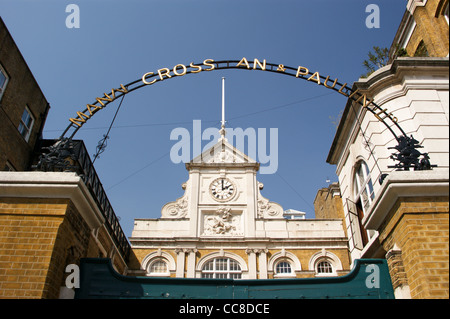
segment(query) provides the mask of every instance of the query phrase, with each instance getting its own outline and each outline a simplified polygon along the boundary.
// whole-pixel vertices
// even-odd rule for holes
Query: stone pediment
[[[250,164],[259,167],[259,163],[252,159],[242,152],[237,149],[233,146],[225,139],[221,139],[218,143],[198,156],[192,160],[186,165],[188,169],[192,166],[203,165],[212,166],[210,165],[233,164]]]

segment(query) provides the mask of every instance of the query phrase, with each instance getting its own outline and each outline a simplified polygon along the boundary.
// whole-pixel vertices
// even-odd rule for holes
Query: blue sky
[[[365,72],[362,63],[373,46],[390,47],[408,1],[394,0],[319,0],[311,1],[289,0],[199,0],[131,1],[99,0],[45,1],[1,0],[0,14],[8,28],[51,106],[43,138],[57,138],[69,124],[69,118],[112,89],[141,78],[144,73],[179,64],[200,63],[205,59],[224,60],[257,59],[293,67],[303,66],[351,85]],[[94,164],[127,237],[131,235],[134,218],[159,218],[163,205],[182,196],[181,184],[187,181],[188,175],[183,164],[173,164],[168,153],[176,142],[169,139],[171,131],[182,126],[193,133],[193,120],[201,120],[203,129],[221,126],[221,78],[226,76],[226,114],[228,127],[278,129],[278,169],[275,175],[258,175],[257,179],[265,185],[262,195],[282,205],[284,209],[295,209],[307,212],[307,218],[314,218],[313,203],[317,190],[328,185],[327,179],[337,182],[336,167],[325,163],[336,129],[333,121],[346,105],[345,97],[312,83],[267,72],[253,72],[237,70],[222,70],[175,78],[138,90],[126,96],[110,135],[107,149]],[[119,104],[117,99],[87,122],[75,137],[84,141],[92,158],[98,142],[106,133]],[[380,29],[366,28],[366,6],[377,3],[381,12]],[[80,7],[80,28],[66,28],[66,6],[72,3]]]

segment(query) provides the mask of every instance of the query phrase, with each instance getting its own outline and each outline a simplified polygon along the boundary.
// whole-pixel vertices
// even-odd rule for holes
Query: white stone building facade
[[[393,63],[375,72],[368,79],[361,79],[353,86],[372,98],[375,103],[398,119],[398,123],[408,136],[413,136],[423,148],[418,149],[422,153],[428,153],[432,164],[437,166],[432,170],[448,178],[449,158],[449,95],[448,58],[405,58],[397,58]],[[330,164],[336,164],[345,212],[347,232],[349,236],[349,247],[352,260],[365,257],[385,257],[377,239],[379,234],[374,230],[365,229],[364,222],[376,197],[381,195],[382,184],[380,179],[384,173],[388,175],[394,171],[395,161],[390,157],[396,151],[388,148],[398,145],[396,138],[384,124],[365,108],[349,100],[327,160]]]
[[[165,276],[195,278],[231,278],[254,279],[310,277],[325,275],[334,276],[346,273],[349,269],[348,265],[347,241],[342,221],[338,219],[315,220],[301,219],[287,219],[283,217],[283,209],[279,204],[270,201],[260,193],[264,186],[256,180],[259,164],[235,148],[223,138],[213,147],[185,165],[190,175],[188,181],[182,186],[185,191],[184,195],[175,201],[163,205],[160,219],[136,219],[130,242],[134,252],[140,262],[138,274],[144,274],[150,276]],[[165,271],[159,271],[151,264],[157,260]]]

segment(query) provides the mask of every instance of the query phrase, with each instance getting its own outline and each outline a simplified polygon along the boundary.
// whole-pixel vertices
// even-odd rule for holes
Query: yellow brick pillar
[[[387,253],[386,255],[395,292],[397,298],[429,299],[449,297],[449,203],[448,170],[435,170],[437,171],[409,172],[394,172],[386,179],[367,216],[363,221],[366,228],[379,231],[379,241]]]
[[[66,266],[70,264],[79,265],[80,258],[91,257],[110,257],[116,270],[124,274],[126,264],[112,241],[111,236],[105,227],[105,221],[95,201],[80,178],[73,173],[15,172],[0,172],[0,298],[20,298],[49,299],[59,298],[61,292],[68,293],[65,286]]]

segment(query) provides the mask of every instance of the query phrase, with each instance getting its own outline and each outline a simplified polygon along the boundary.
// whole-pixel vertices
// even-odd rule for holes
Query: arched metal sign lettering
[[[398,136],[393,129],[395,127],[401,135],[406,135],[402,128],[398,125],[398,119],[386,109],[382,109],[365,94],[351,88],[347,86],[347,83],[341,84],[337,78],[333,79],[329,76],[320,75],[318,71],[314,72],[310,71],[307,67],[299,66],[295,68],[279,64],[268,63],[265,59],[263,60],[256,59],[250,60],[244,57],[240,60],[236,60],[216,61],[212,59],[206,59],[200,64],[191,63],[189,64],[178,64],[170,68],[162,68],[152,72],[148,72],[143,75],[141,79],[135,81],[111,90],[111,93],[104,93],[102,97],[97,97],[95,102],[87,105],[85,109],[76,113],[76,116],[69,119],[70,123],[62,135],[62,137],[71,132],[70,138],[72,138],[81,127],[94,115],[116,99],[140,88],[153,85],[162,81],[181,76],[216,70],[232,69],[265,71],[290,76],[311,82],[329,89],[333,90],[342,95],[353,100],[361,105],[376,116],[375,117],[385,125],[398,140]]]
[[[104,93],[102,97],[97,97],[92,104],[87,104],[84,110],[76,112],[76,116],[69,119],[69,124],[59,139],[63,140],[72,139],[79,129],[98,112],[103,109],[110,103],[121,97],[143,87],[152,86],[162,81],[166,81],[172,78],[193,74],[218,70],[233,69],[270,72],[289,76],[307,81],[334,91],[354,101],[373,114],[393,135],[399,144],[394,149],[398,152],[390,157],[400,162],[394,166],[388,167],[406,170],[412,168],[416,170],[427,170],[434,166],[429,163],[428,153],[419,153],[420,144],[413,137],[409,137],[400,126],[397,119],[388,109],[384,109],[379,106],[364,92],[360,92],[358,88],[354,90],[345,83],[340,83],[337,78],[333,79],[329,76],[323,76],[318,71],[314,72],[303,66],[291,67],[280,64],[269,63],[264,59],[260,60],[256,58],[251,60],[244,57],[240,60],[228,60],[216,61],[212,59],[206,59],[201,63],[178,64],[169,68],[165,67],[155,71],[147,72],[139,79],[111,90],[111,93]]]

